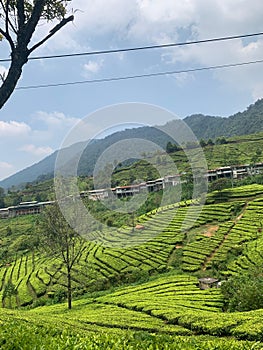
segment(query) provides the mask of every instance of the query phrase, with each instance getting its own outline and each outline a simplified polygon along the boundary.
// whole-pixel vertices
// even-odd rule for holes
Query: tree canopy
[[[82,254],[86,248],[85,241],[67,222],[61,212],[58,204],[53,204],[52,206],[46,207],[38,224],[40,231],[39,236],[40,246],[43,246],[48,255],[52,257],[56,256],[58,258],[62,261],[66,269],[67,283],[67,290],[68,308],[72,309],[72,270],[74,266],[79,260]],[[77,220],[79,219],[74,212],[69,212],[72,216],[73,220]]]
[[[66,17],[68,11],[67,8],[71,0],[0,0],[0,32],[1,40],[6,40],[10,48],[10,66],[7,74],[1,76],[2,84],[0,87],[0,110],[12,94],[21,75],[23,66],[26,64],[31,53],[43,44],[63,27],[74,19],[73,15]],[[54,26],[41,40],[30,45],[37,27],[40,23],[53,21],[57,22]]]

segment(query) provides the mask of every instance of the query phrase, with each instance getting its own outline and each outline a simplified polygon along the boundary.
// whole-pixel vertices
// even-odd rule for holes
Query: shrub
[[[258,273],[258,271],[252,271],[249,273],[231,277],[229,280],[223,283],[221,289],[224,296],[225,302],[225,309],[230,312],[237,311],[248,311],[263,308],[263,278],[262,273]]]

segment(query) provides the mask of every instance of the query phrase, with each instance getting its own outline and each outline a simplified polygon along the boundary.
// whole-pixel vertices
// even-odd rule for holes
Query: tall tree
[[[46,208],[43,213],[42,218],[39,223],[40,231],[40,240],[41,244],[50,256],[56,256],[61,259],[65,266],[67,277],[67,290],[68,308],[72,309],[72,270],[74,266],[79,260],[83,252],[86,248],[85,241],[67,222],[63,216],[58,205],[56,204]]]
[[[5,202],[4,200],[5,196],[5,192],[3,188],[1,186],[0,188],[0,208],[3,208],[5,206]]]
[[[5,39],[8,43],[10,48],[10,55],[11,61],[7,75],[1,77],[2,81],[2,84],[0,88],[0,109],[3,107],[12,94],[21,75],[23,66],[26,64],[31,53],[43,44],[69,22],[73,21],[74,17],[73,15],[66,17],[68,3],[72,0],[0,0],[0,31],[1,39]],[[47,22],[56,20],[57,24],[39,41],[30,46],[33,35],[39,23],[44,21]]]

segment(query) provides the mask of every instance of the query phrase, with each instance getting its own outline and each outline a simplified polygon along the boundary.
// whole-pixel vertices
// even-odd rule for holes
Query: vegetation
[[[68,308],[72,309],[72,269],[80,259],[85,249],[85,240],[78,234],[74,230],[66,221],[62,214],[58,205],[55,204],[51,207],[47,207],[43,213],[41,223],[40,221],[41,232],[39,236],[40,242],[50,255],[51,257],[56,256],[60,258],[66,269],[67,285],[67,290]],[[73,213],[68,213],[72,216]]]
[[[258,266],[258,271],[253,271],[244,272],[241,274],[233,276],[227,281],[223,283],[222,287],[222,291],[224,298],[227,310],[232,312],[235,311],[247,311],[259,309],[263,309],[263,283],[262,266]]]
[[[262,131],[262,112],[263,100],[261,99],[254,104],[249,106],[245,111],[237,113],[229,117],[224,118],[220,117],[216,117],[206,116],[199,114],[195,115],[185,118],[185,121],[192,130],[198,139],[210,139],[208,138],[215,139],[219,137],[231,137],[235,136],[248,135]]]
[[[176,194],[171,192],[170,202],[161,207],[162,191],[150,194],[145,204],[133,214],[112,214],[102,203],[89,201],[85,203],[96,216],[97,224],[88,228],[93,235],[89,241],[80,240],[58,213],[56,207],[50,207],[42,224],[39,215],[27,216],[0,220],[0,297],[2,304],[0,315],[0,348],[7,349],[97,349],[242,349],[261,349],[263,340],[262,268],[263,264],[263,192],[262,175],[257,174],[248,178],[230,183],[218,181],[211,185],[204,205],[201,207],[198,201],[189,199],[193,183],[189,181],[182,189],[183,200],[175,202]],[[12,191],[2,199],[11,201],[12,195],[22,196],[22,200],[47,193],[48,198],[52,198],[52,188],[50,180],[37,184],[27,184],[22,191]],[[114,181],[121,184],[121,173],[126,174],[126,181],[136,174],[134,163],[116,170]],[[221,288],[200,289],[199,282],[200,277],[210,277],[219,279]],[[262,134],[240,142],[241,151],[243,142],[257,143],[249,155],[243,155],[251,160],[251,154],[261,157],[261,153],[257,151]],[[209,155],[212,149],[239,144],[238,138],[228,143],[216,141],[214,145],[205,145],[204,150]],[[74,302],[71,311],[66,303],[68,287],[68,267],[70,267],[70,289]],[[90,179],[81,176],[78,184],[85,191],[91,184]],[[140,174],[147,174],[147,163],[137,163]],[[43,243],[51,248],[52,256],[43,251]],[[170,154],[179,159],[180,150]],[[69,254],[72,247],[74,255]],[[105,228],[103,222],[109,225]]]

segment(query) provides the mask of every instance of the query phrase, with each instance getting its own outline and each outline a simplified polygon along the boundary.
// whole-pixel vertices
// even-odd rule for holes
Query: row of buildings
[[[134,184],[126,186],[120,186],[113,188],[99,189],[87,191],[83,191],[79,194],[81,198],[87,197],[92,200],[104,200],[111,197],[120,198],[124,198],[136,195],[136,194],[148,192],[154,192],[176,186],[177,185],[183,182],[180,174],[176,174],[163,177],[155,180],[143,182],[139,184]],[[216,168],[207,172],[206,177],[208,182],[214,181],[220,178],[238,179],[257,174],[263,173],[263,163],[258,163],[252,166],[250,165],[236,165]],[[0,218],[8,218],[22,215],[35,214],[40,213],[45,206],[53,204],[54,201],[41,202],[33,201],[31,202],[22,202],[18,205],[0,209]]]
[[[172,175],[166,176],[162,178],[157,178],[159,179],[143,182],[138,184],[134,184],[125,186],[118,186],[114,188],[99,189],[88,191],[82,191],[80,194],[81,197],[87,197],[92,200],[102,200],[110,198],[108,197],[122,198],[129,197],[140,193],[147,192],[155,192],[169,187],[173,187],[181,183],[180,175],[178,174],[176,175]]]
[[[0,218],[10,218],[23,215],[35,214],[39,214],[41,211],[45,206],[54,204],[54,201],[39,202],[35,201],[30,201],[32,202],[22,202],[15,206],[11,206],[6,208],[1,208],[0,211]]]
[[[246,177],[250,175],[253,175],[263,173],[263,163],[257,163],[253,165],[246,164],[244,165],[236,165],[221,167],[212,170],[208,170],[207,177],[208,182],[211,182],[216,180],[220,178],[239,179],[245,178]]]
[[[111,196],[119,198],[123,198],[135,195],[146,191],[149,192],[155,192],[170,186],[175,186],[180,183],[180,174],[177,175],[169,176],[151,181],[143,182],[143,183],[126,186],[119,186],[114,188],[93,190],[89,191],[83,191],[79,194],[81,198],[87,197],[92,200],[105,200]],[[11,206],[6,208],[0,208],[0,218],[10,218],[23,215],[36,214],[40,213],[45,206],[50,205],[54,203],[54,201],[39,202],[37,201],[33,201],[29,202],[22,202],[15,206]]]
[[[100,189],[89,191],[84,191],[80,193],[81,197],[87,197],[92,200],[101,200],[106,199],[113,195],[118,198],[123,198],[134,195],[140,193],[144,191],[153,192],[165,189],[172,186],[175,186],[183,182],[179,173],[175,175],[165,176],[165,177],[154,180],[126,186],[119,186],[114,188],[106,189]],[[237,165],[221,167],[212,170],[208,170],[207,174],[205,176],[208,182],[212,182],[220,178],[239,179],[252,175],[263,173],[263,163],[258,163],[252,166],[250,165]]]

